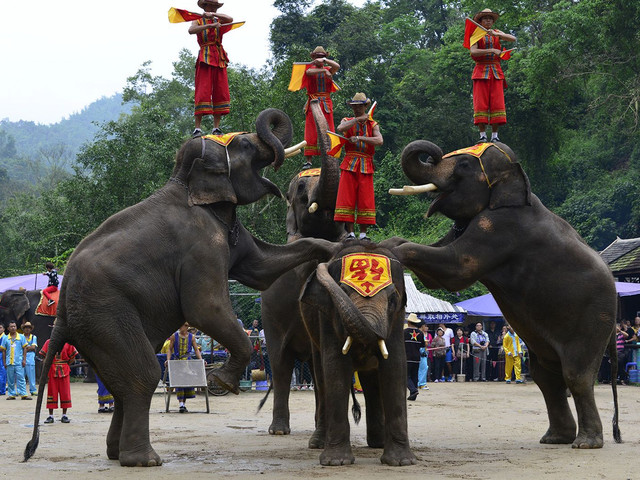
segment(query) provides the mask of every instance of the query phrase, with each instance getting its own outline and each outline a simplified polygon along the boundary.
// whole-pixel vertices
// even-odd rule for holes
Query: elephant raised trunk
[[[327,133],[328,129],[328,125],[317,100],[313,100],[310,105],[318,134],[318,147],[320,152],[321,164],[321,173],[318,181],[318,185],[309,201],[310,213],[314,213],[318,208],[330,210],[334,210],[339,182],[340,170],[338,161],[327,154],[330,144]]]
[[[431,166],[438,163],[442,160],[443,152],[439,147],[431,142],[424,140],[417,140],[406,146],[401,155],[401,162],[404,173],[412,182],[419,185],[425,183],[425,179],[429,174]],[[419,157],[426,153],[429,157],[426,161],[422,161]]]
[[[286,114],[279,110],[271,108],[263,111],[259,114],[256,120],[256,132],[261,141],[271,148],[274,160],[271,162],[271,155],[254,160],[254,168],[258,170],[271,164],[277,172],[283,162],[285,157],[284,148],[290,144],[293,137],[293,132],[290,120]]]
[[[385,340],[388,335],[388,324],[385,310],[383,315],[371,315],[366,317],[334,280],[329,273],[327,264],[323,264],[318,265],[316,274],[319,282],[328,292],[332,300],[334,305],[338,311],[348,335],[357,341],[366,345],[373,344],[378,344],[379,339]]]

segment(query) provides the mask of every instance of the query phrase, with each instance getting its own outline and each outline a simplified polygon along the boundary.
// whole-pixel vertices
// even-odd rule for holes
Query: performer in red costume
[[[347,102],[353,109],[354,117],[343,118],[337,130],[349,140],[345,145],[346,154],[340,166],[341,172],[335,209],[334,220],[344,222],[348,233],[347,239],[355,238],[354,227],[355,215],[357,209],[357,222],[360,226],[360,239],[369,239],[366,235],[368,226],[376,224],[373,179],[374,168],[373,159],[375,147],[383,144],[383,138],[380,132],[378,124],[366,114],[366,108],[371,102],[364,93],[356,93],[351,101]]]
[[[214,0],[198,0],[198,4],[204,11],[203,18],[193,21],[188,32],[196,35],[200,49],[196,63],[195,84],[195,128],[192,137],[202,136],[201,122],[204,115],[213,115],[214,123],[212,134],[216,135],[223,134],[219,127],[221,117],[230,113],[230,97],[227,73],[228,56],[222,45],[222,35],[233,28],[229,25],[221,26],[221,24],[229,24],[233,23],[233,18],[225,14],[219,13],[218,9],[224,4]]]
[[[320,154],[317,144],[317,134],[316,127],[311,110],[309,106],[311,100],[318,99],[327,122],[329,131],[334,131],[333,105],[330,94],[339,89],[332,79],[333,75],[339,70],[340,65],[336,62],[327,58],[329,54],[322,46],[318,46],[311,53],[312,62],[306,66],[305,74],[302,85],[306,90],[308,98],[304,108],[305,114],[305,134],[304,138],[307,143],[304,152],[306,159],[303,169],[312,168],[311,157]]]
[[[499,18],[499,14],[488,9],[484,9],[474,16],[474,21],[479,23],[488,33],[476,43],[470,46],[470,53],[476,64],[472,74],[473,86],[474,122],[478,126],[480,134],[479,142],[487,142],[486,127],[490,123],[492,130],[491,142],[501,141],[498,137],[498,130],[500,125],[506,124],[506,111],[504,99],[504,89],[505,83],[504,74],[500,66],[501,40],[515,42],[517,37],[492,28],[495,21]]]
[[[70,365],[75,359],[78,353],[76,349],[72,345],[65,343],[60,353],[56,354],[54,361],[48,373],[47,398],[47,407],[49,410],[49,417],[43,422],[49,424],[54,422],[53,414],[53,410],[58,408],[58,397],[60,400],[60,406],[63,410],[61,420],[62,424],[71,422],[67,415],[67,410],[72,407],[70,387]],[[39,354],[44,357],[47,353],[50,341],[48,339],[43,346]]]

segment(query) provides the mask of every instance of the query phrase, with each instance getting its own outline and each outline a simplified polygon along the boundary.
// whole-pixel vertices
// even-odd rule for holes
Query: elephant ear
[[[517,160],[514,152],[507,145],[502,144],[496,149],[492,149],[490,158],[484,164],[487,175],[491,183],[491,194],[489,204],[489,208],[492,210],[505,207],[516,207],[520,206],[531,205],[531,189],[529,179],[521,165]]]
[[[333,302],[327,302],[327,292],[317,279],[316,273],[315,269],[307,279],[299,297],[301,303],[323,311],[326,313],[328,310],[328,306],[333,305]]]
[[[195,158],[188,174],[187,179],[189,194],[189,206],[211,204],[219,202],[230,202],[236,204],[237,200],[236,194],[229,176],[229,169],[226,158],[221,155],[217,155],[204,158]]]

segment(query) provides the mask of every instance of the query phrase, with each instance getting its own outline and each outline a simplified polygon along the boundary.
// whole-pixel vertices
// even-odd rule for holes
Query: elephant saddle
[[[45,296],[41,294],[40,301],[36,309],[36,315],[52,316],[56,316],[57,308],[60,293],[60,289],[56,291],[49,294],[54,301],[56,302],[51,305],[48,305],[48,300]]]

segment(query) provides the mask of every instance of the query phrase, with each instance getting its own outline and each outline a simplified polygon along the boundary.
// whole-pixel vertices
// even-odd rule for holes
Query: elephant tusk
[[[342,348],[342,352],[345,356],[348,352],[352,344],[352,337],[350,336],[348,336]]]
[[[284,150],[285,154],[285,158],[288,158],[296,155],[301,152],[299,151],[307,145],[307,142],[303,140],[303,141],[296,145],[289,147]]]
[[[384,339],[379,339],[378,341],[378,345],[381,353],[384,359],[387,359],[389,355]]]
[[[401,189],[390,189],[388,194],[395,195],[411,195],[429,192],[436,191],[439,189],[433,182],[428,184],[414,186],[406,185]]]
[[[317,202],[313,202],[309,208],[309,210],[308,208],[309,213],[315,213],[319,207]]]

